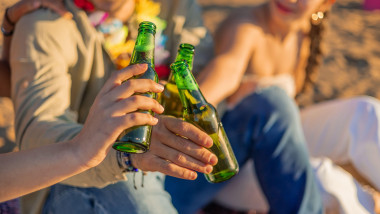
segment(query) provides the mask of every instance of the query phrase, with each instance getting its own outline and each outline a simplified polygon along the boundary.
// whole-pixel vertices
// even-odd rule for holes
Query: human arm
[[[69,20],[57,19],[57,16],[46,10],[40,10],[20,21],[18,27],[22,27],[23,31],[16,30],[13,44],[16,51],[12,52],[12,63],[13,71],[12,86],[13,90],[12,94],[16,113],[16,139],[22,150],[39,146],[71,140],[80,132],[82,126],[75,115],[81,110],[77,106],[92,94],[87,91],[86,96],[82,96],[79,88],[88,89],[87,84],[92,81],[101,86],[103,81],[98,79],[82,80],[85,76],[90,76],[90,73],[79,73],[87,68],[85,66],[70,72],[70,67],[78,65],[77,61],[86,62],[87,58],[76,59],[76,54],[83,54],[85,58],[94,52],[87,52],[86,47],[95,47],[102,49],[101,42],[85,46],[75,24]],[[103,187],[111,183],[125,179],[125,174],[118,164],[116,151],[111,150],[103,162],[96,167],[60,182],[67,185],[86,187]],[[201,161],[204,156],[198,157],[190,152],[190,156]],[[149,170],[162,171],[160,168],[148,169]],[[91,57],[91,65],[95,63]],[[104,59],[96,58],[98,62]],[[208,154],[204,149],[202,154]],[[182,171],[177,168],[178,174]],[[183,178],[187,176],[176,175]],[[32,19],[43,20],[45,21],[37,21]],[[202,171],[206,166],[202,166]],[[176,151],[183,153],[187,152]]]
[[[197,77],[198,84],[204,95],[211,104],[216,105],[221,101],[226,98],[238,89],[241,80],[246,70],[247,66],[255,48],[256,40],[259,31],[249,23],[243,20],[229,19],[216,34],[215,45],[215,56]]]
[[[10,69],[9,64],[8,62],[4,60],[0,60],[0,97],[10,97]]]
[[[108,80],[98,95],[92,107],[85,123],[79,134],[71,140],[28,150],[0,155],[0,201],[8,200],[40,189],[54,184],[63,180],[66,178],[84,171],[97,165],[104,160],[111,146],[123,130],[133,126],[149,124],[154,126],[157,122],[157,119],[150,115],[136,112],[137,109],[150,110],[160,114],[163,110],[156,100],[141,96],[132,96],[135,92],[143,93],[149,91],[157,93],[163,90],[162,86],[150,80],[128,80],[133,76],[143,73],[146,69],[146,65],[135,65],[114,73],[112,77]]]
[[[124,81],[135,75],[143,73],[146,69],[146,65],[134,65],[115,73],[107,82],[96,98],[85,123],[79,134],[71,140],[28,150],[0,155],[0,185],[0,201],[4,201],[47,187],[88,169],[96,166],[104,160],[111,146],[122,131],[133,126],[144,125],[156,125],[159,120],[150,115],[136,112],[137,109],[151,110],[157,113],[163,113],[163,108],[155,100],[142,96],[137,96],[132,94],[150,91],[155,93],[162,92],[163,87],[153,81],[139,79]],[[212,170],[212,166],[204,163],[216,164],[216,157],[202,146],[211,147],[212,141],[207,134],[201,131],[190,124],[178,119],[162,117],[158,119],[163,121],[158,129],[156,140],[151,143],[151,148],[147,153],[135,155],[134,162],[135,166],[146,171],[159,171],[179,178],[190,179],[195,179],[197,175],[192,169],[209,174]],[[173,133],[188,137],[190,140],[178,136]],[[195,158],[202,158],[201,162]],[[196,142],[201,145],[197,145],[191,142]]]
[[[28,0],[24,0],[15,4],[10,7],[4,12],[4,16],[2,26],[3,30],[8,33],[3,33],[3,41],[2,54],[0,62],[0,78],[1,82],[0,87],[0,96],[10,97],[10,68],[9,63],[10,45],[12,38],[12,33],[14,29],[14,26],[20,18],[24,15],[41,7],[46,7],[51,9],[66,18],[71,18],[72,14],[67,11],[64,7],[62,0],[46,0],[42,1]]]

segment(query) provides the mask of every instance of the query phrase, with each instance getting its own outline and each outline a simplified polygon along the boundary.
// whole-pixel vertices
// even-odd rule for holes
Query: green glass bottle
[[[148,68],[146,72],[141,75],[132,77],[138,79],[151,79],[158,83],[158,76],[155,70],[154,61],[155,35],[156,31],[156,27],[154,23],[148,22],[141,22],[139,26],[138,33],[134,49],[132,55],[130,63],[131,65],[136,64],[147,64]],[[130,153],[142,153],[146,152],[149,148],[152,131],[152,126],[145,125],[143,126],[136,126],[123,131],[118,138],[114,144],[113,148],[120,151]],[[149,93],[145,93],[139,94],[145,96],[156,99],[156,93],[147,92]],[[153,111],[147,111],[139,110],[139,112],[147,113],[153,115]]]
[[[214,167],[213,171],[209,174],[205,174],[206,179],[211,183],[218,183],[229,179],[238,173],[239,169],[239,166],[236,159],[216,110],[213,106],[206,101],[188,67],[184,61],[179,61],[172,64],[171,68],[174,72],[176,84],[178,88],[181,101],[184,107],[183,117],[186,121],[195,125],[207,133],[213,140],[213,145],[210,149],[218,158],[218,162]]]
[[[173,72],[171,71],[169,78],[164,90],[161,94],[160,101],[161,105],[163,106],[165,110],[164,110],[163,114],[168,115],[175,116],[173,117],[181,118],[183,114],[183,106],[180,99]],[[194,52],[195,49],[193,45],[185,43],[181,44],[180,44],[177,55],[175,61],[179,61],[184,60],[188,63],[190,71],[192,71]]]

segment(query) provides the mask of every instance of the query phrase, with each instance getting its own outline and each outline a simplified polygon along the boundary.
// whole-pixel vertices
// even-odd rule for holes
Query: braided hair
[[[307,64],[305,70],[305,79],[301,92],[308,90],[313,86],[314,86],[317,80],[319,68],[322,58],[323,51],[321,46],[323,34],[325,30],[326,26],[326,22],[327,12],[325,12],[324,15],[323,19],[318,23],[314,23],[312,19],[311,20],[311,28],[309,33],[310,43],[310,52],[309,56],[307,60]]]

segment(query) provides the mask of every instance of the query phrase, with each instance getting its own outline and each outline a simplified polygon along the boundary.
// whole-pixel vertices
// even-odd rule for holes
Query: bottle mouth
[[[172,71],[176,72],[177,70],[180,71],[184,70],[184,69],[188,68],[188,64],[183,60],[179,60],[181,61],[177,61],[171,64],[170,67]]]
[[[195,51],[195,47],[193,45],[186,43],[182,43],[181,45],[180,43],[179,50],[188,52],[189,53],[194,53]]]
[[[147,30],[152,31],[155,35],[156,31],[156,25],[152,22],[146,21],[144,21],[140,23],[139,26],[139,33],[142,30]]]

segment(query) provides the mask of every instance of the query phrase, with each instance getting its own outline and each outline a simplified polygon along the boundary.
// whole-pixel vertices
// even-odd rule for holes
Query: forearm
[[[82,74],[77,68],[74,76],[69,75],[68,69],[77,58],[71,53],[77,53],[76,29],[72,22],[64,19],[56,19],[40,22],[39,19],[47,20],[57,15],[48,10],[40,10],[19,20],[13,36],[11,57],[12,77],[12,89],[15,112],[15,128],[17,144],[22,151],[50,144],[69,141],[75,137],[83,128],[78,120],[80,102],[84,100],[86,95],[77,95],[83,93],[80,88],[86,84],[75,82]],[[112,153],[98,166],[77,175],[64,180],[63,183],[76,186],[87,187],[103,187],[110,183],[125,179],[124,175],[118,164],[114,154]],[[89,71],[86,67],[82,73],[90,75]],[[82,59],[84,64],[88,64],[88,58]],[[90,107],[84,104],[83,109]],[[80,50],[81,54],[88,51]]]
[[[0,89],[0,97],[10,97],[10,80],[11,77],[9,60],[10,52],[10,45],[12,37],[13,36],[3,36],[3,44],[2,53],[0,61],[0,82],[1,80]]]
[[[11,44],[12,36],[3,36],[3,45],[1,58],[2,62],[3,60],[7,62],[8,63],[9,63],[10,53],[10,48]]]
[[[201,73],[197,76],[197,80],[200,88],[203,94],[210,104],[216,105],[237,90],[239,86],[241,78],[241,74],[237,72],[234,73],[238,68],[225,61],[222,59],[216,59],[216,58],[210,62]]]
[[[0,87],[0,97],[10,97],[10,91],[11,93],[10,86],[10,80],[11,76],[10,69],[8,61],[0,60],[0,78],[1,82]]]
[[[58,143],[30,150],[4,154],[0,155],[0,201],[4,201],[47,187],[63,180],[71,176],[79,173],[87,169],[86,164],[81,164],[75,154],[75,149],[72,142],[66,142],[64,143]]]

